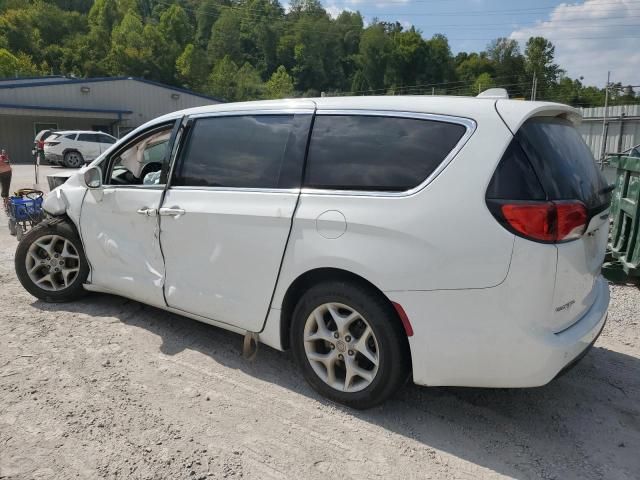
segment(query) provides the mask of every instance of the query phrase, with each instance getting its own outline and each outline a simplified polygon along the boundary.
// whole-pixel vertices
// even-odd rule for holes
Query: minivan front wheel
[[[291,333],[291,344],[294,355],[306,379],[316,391],[333,400],[355,408],[369,408],[384,401],[394,393],[405,381],[409,370],[408,354],[406,337],[398,323],[393,310],[379,294],[361,286],[337,281],[315,286],[306,292],[300,300],[294,311]]]
[[[54,219],[44,221],[25,234],[18,246],[15,257],[15,266],[18,279],[26,290],[37,298],[49,302],[62,302],[71,301],[81,297],[85,293],[83,285],[87,279],[89,268],[80,240],[72,227],[62,219]]]

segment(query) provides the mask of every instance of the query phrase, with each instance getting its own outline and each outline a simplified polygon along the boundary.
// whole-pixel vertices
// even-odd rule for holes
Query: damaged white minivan
[[[605,325],[609,300],[608,286],[600,274],[608,235],[608,211],[611,192],[574,125],[580,114],[570,107],[553,103],[514,101],[489,95],[484,98],[428,97],[345,97],[222,104],[172,113],[140,126],[46,197],[44,207],[50,217],[23,237],[15,257],[16,272],[23,286],[34,296],[49,302],[72,301],[87,291],[112,293],[246,335],[279,350],[291,349],[306,379],[322,395],[357,408],[367,408],[386,400],[410,377],[416,384],[429,386],[528,387],[544,385],[584,354]]]

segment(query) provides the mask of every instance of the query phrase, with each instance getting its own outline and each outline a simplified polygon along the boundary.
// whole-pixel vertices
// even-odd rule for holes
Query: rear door
[[[594,287],[603,262],[607,243],[609,226],[608,214],[611,194],[605,179],[598,167],[591,152],[571,122],[558,118],[542,117],[528,120],[515,135],[532,164],[549,200],[556,202],[579,200],[586,206],[588,218],[585,233],[577,239],[556,244],[558,255],[552,316],[554,328],[559,331],[575,323],[592,306],[597,291]]]
[[[259,331],[264,323],[278,276],[299,195],[305,151],[313,108],[299,110],[219,113],[190,118],[186,139],[175,163],[170,184],[160,210],[160,239],[165,261],[166,276],[164,290],[166,301],[170,307],[251,331]]]
[[[100,153],[104,152],[105,151],[109,148],[116,142],[115,138],[105,134],[101,133],[97,135],[99,141]]]

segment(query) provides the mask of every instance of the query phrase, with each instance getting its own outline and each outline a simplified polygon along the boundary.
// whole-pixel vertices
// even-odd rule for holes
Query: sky
[[[343,9],[361,12],[368,23],[374,18],[387,21],[398,21],[406,27],[413,25],[427,38],[436,33],[442,33],[448,36],[453,53],[484,50],[490,41],[498,37],[508,37],[520,41],[522,51],[529,36],[544,36],[553,42],[556,47],[556,61],[571,78],[582,78],[583,84],[604,87],[607,77],[607,70],[611,70],[611,81],[629,85],[640,85],[640,0],[577,0],[565,2],[554,0],[322,0],[324,7],[334,17]]]

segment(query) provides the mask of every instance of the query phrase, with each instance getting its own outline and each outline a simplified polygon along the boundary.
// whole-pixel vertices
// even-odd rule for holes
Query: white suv
[[[50,164],[61,165],[71,168],[78,168],[95,159],[118,140],[114,137],[103,132],[83,131],[55,131],[44,142],[44,150],[45,158]]]
[[[52,218],[30,231],[19,244],[15,260],[18,277],[28,291],[47,302],[70,301],[88,290],[120,295],[242,334],[280,350],[291,349],[308,382],[326,397],[362,409],[386,400],[411,375],[415,384],[490,387],[531,387],[546,384],[593,344],[606,320],[610,291],[599,273],[607,241],[610,192],[589,151],[571,122],[579,121],[578,111],[560,104],[484,98],[386,97],[306,99],[225,104],[192,109],[165,115],[135,130],[48,196],[43,205]],[[152,154],[162,161],[143,174],[140,165]]]

